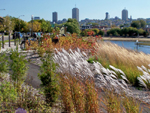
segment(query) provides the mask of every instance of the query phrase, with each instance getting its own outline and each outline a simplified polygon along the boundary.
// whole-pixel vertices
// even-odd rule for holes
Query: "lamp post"
[[[19,18],[19,45],[20,43],[20,17],[25,15],[21,15],[17,18]]]
[[[11,36],[10,31],[10,26],[12,22],[10,22],[9,25],[9,47],[11,47],[10,40],[10,34]]]
[[[31,34],[31,38],[33,34],[33,15],[31,15],[32,27]]]

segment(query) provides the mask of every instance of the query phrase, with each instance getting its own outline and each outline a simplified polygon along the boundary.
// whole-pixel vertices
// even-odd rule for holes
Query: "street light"
[[[21,15],[17,18],[19,18],[19,45],[20,43],[20,17],[25,15]]]
[[[31,36],[32,38],[33,32],[33,15],[31,15],[32,27]]]

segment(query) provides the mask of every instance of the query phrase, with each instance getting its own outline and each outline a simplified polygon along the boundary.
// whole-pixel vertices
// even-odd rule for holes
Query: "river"
[[[143,52],[147,54],[150,54],[150,46],[138,46],[138,48],[135,41],[109,41],[116,44],[120,46],[128,49],[137,50],[140,52]]]

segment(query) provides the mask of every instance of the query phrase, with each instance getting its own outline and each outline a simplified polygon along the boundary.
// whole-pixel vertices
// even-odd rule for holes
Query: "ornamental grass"
[[[109,68],[109,65],[113,65],[115,67],[120,69],[126,74],[127,78],[133,85],[137,85],[137,76],[138,78],[141,74],[142,76],[142,72],[140,72],[137,68],[137,66],[139,66],[141,67],[142,65],[146,67],[148,67],[148,64],[150,64],[150,55],[147,55],[141,52],[137,52],[132,50],[128,50],[115,44],[113,44],[109,42],[98,42],[100,43],[96,43],[96,47],[95,47],[97,52],[96,53],[94,59],[100,62],[104,67]]]

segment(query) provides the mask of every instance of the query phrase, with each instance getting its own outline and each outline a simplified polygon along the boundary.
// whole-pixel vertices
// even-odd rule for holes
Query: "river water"
[[[109,41],[116,44],[117,44],[117,45],[128,49],[137,50],[140,52],[143,52],[147,54],[150,54],[150,46],[137,46],[135,41]]]

